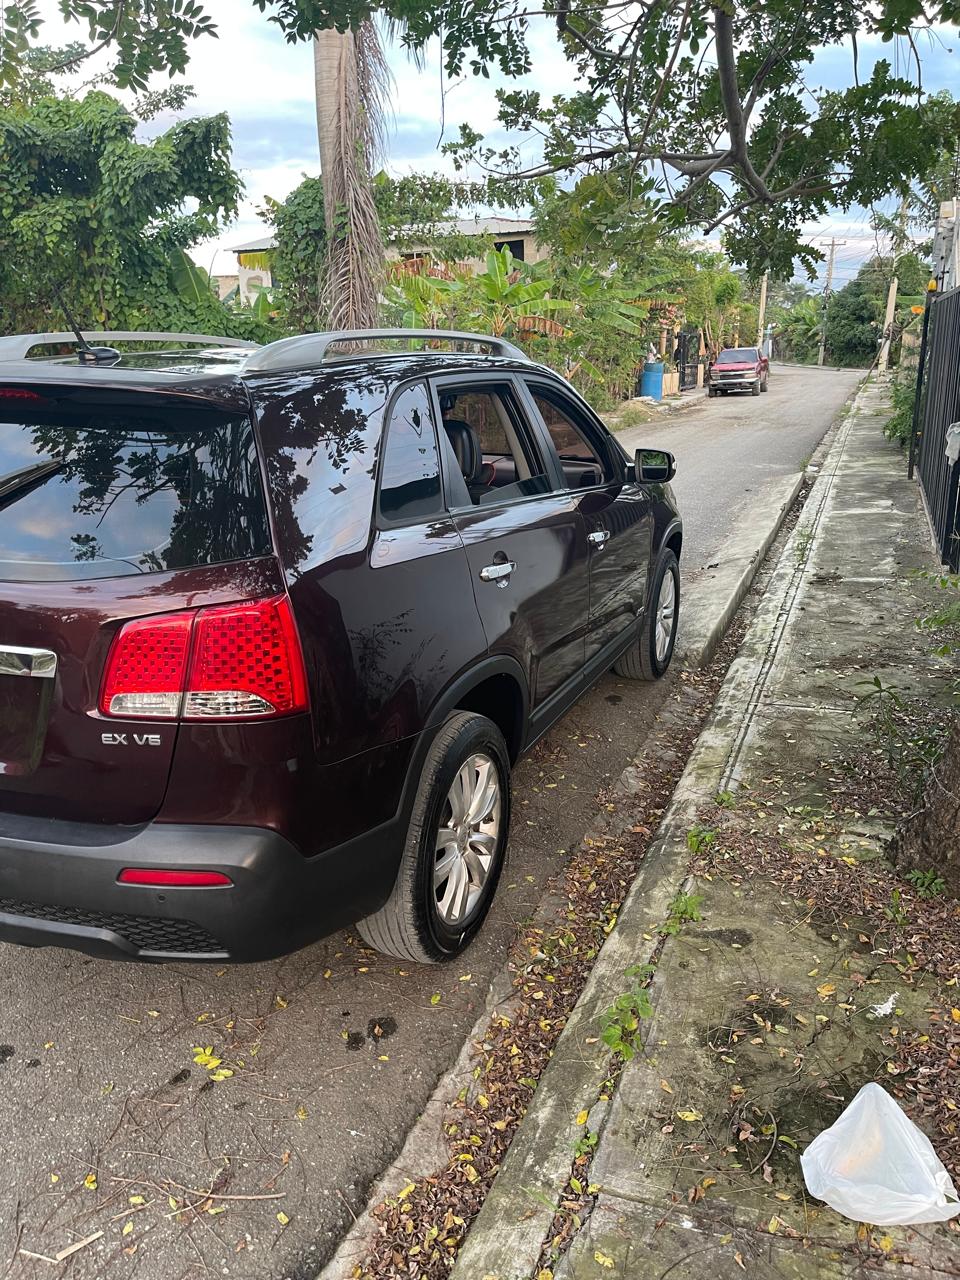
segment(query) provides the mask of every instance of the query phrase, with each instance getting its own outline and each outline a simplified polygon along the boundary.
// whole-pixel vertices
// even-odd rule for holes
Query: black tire
[[[759,377],[753,384],[751,390],[751,394],[754,396],[759,396],[761,392],[761,380]]]
[[[715,398],[717,394],[717,389],[711,385],[708,389],[708,398]]]
[[[761,392],[766,393],[768,390],[768,375],[765,375],[762,382],[761,387]]]
[[[617,660],[613,668],[616,674],[629,679],[651,681],[661,678],[666,672],[672,659],[676,640],[680,603],[680,577],[677,557],[671,549],[665,549],[661,554],[652,580],[648,606],[645,613],[639,641]],[[658,659],[656,651],[656,618],[662,583],[667,573],[672,574],[674,579],[675,600],[672,633],[663,659]]]
[[[427,754],[413,807],[400,866],[391,896],[380,910],[357,923],[357,930],[367,943],[385,955],[420,963],[432,963],[457,957],[477,933],[489,910],[504,863],[510,819],[510,764],[506,744],[497,726],[481,715],[457,711],[441,727]],[[500,818],[497,844],[478,899],[455,928],[445,922],[439,911],[434,883],[437,836],[451,787],[463,764],[474,754],[485,754],[496,767],[500,789]]]

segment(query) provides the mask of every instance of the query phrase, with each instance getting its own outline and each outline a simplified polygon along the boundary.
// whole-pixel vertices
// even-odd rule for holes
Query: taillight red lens
[[[179,715],[194,615],[192,611],[127,622],[121,629],[114,641],[108,657],[100,697],[100,710],[105,714],[135,718],[175,718]]]
[[[160,887],[222,887],[232,885],[232,880],[226,875],[219,872],[194,870],[188,871],[179,871],[163,869],[126,868],[121,871],[118,877],[119,883],[143,886]]]
[[[102,714],[135,718],[237,719],[277,716],[306,710],[308,703],[303,656],[290,605],[285,595],[272,598],[127,622],[115,639],[108,658],[99,703]]]
[[[37,392],[22,388],[2,387],[0,390],[0,399],[40,402],[46,403],[46,399]]]
[[[197,616],[183,713],[186,718],[280,715],[307,709],[306,681],[300,644],[287,597],[280,597],[233,606],[202,609]]]

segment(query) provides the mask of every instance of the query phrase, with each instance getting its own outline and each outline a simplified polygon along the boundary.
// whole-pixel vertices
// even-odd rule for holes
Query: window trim
[[[446,476],[447,454],[441,447],[439,452],[448,512],[457,516],[475,512],[493,512],[558,494],[569,495],[570,491],[565,484],[559,484],[555,451],[544,448],[539,417],[533,420],[524,386],[513,372],[505,370],[496,372],[473,372],[457,376],[453,374],[437,376],[429,379],[433,393],[438,431],[442,421],[439,400],[444,389],[473,386],[504,388],[511,394],[518,412],[514,425],[521,442],[530,448],[550,486],[543,493],[525,494],[479,504],[471,502],[464,506],[449,505],[449,483]]]
[[[570,387],[542,373],[538,372],[524,375],[520,380],[530,404],[530,412],[534,414],[538,430],[544,436],[559,472],[563,492],[570,494],[588,493],[624,487],[628,482],[627,471],[629,460],[622,447],[612,434],[596,416],[584,400]],[[605,479],[599,484],[573,489],[569,485],[562,467],[562,461],[535,399],[537,387],[546,389],[548,400],[551,393],[558,397],[560,412],[567,412],[576,425],[580,419],[588,424],[585,434],[589,437],[596,432],[597,438],[594,446],[606,456],[610,468],[619,470],[620,475]],[[572,405],[574,412],[568,412],[563,406],[564,400]]]
[[[442,520],[448,513],[442,451],[440,447],[437,424],[437,406],[427,378],[422,375],[405,380],[394,387],[384,411],[380,436],[380,445],[375,482],[374,509],[374,527],[379,531],[413,527]],[[431,423],[437,458],[440,483],[439,504],[434,514],[395,519],[382,512],[381,495],[384,468],[396,404],[400,397],[407,391],[416,386],[423,387],[430,410]]]

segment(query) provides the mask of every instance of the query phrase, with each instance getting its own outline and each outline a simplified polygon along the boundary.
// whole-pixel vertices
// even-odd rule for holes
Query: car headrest
[[[469,485],[477,482],[482,465],[482,457],[477,433],[466,421],[445,418],[443,424],[465,481]]]

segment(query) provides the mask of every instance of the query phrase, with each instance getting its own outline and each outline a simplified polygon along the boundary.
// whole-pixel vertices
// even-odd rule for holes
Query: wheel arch
[[[505,655],[488,657],[452,682],[431,709],[427,724],[428,729],[435,730],[456,710],[473,712],[484,715],[496,724],[505,738],[511,763],[515,763],[523,747],[529,715],[529,697],[525,673],[517,661]]]
[[[666,525],[661,535],[657,549],[658,557],[666,547],[672,551],[680,561],[683,542],[683,534],[682,523],[679,518],[675,518]]]
[[[506,742],[511,763],[515,763],[525,745],[527,721],[530,717],[530,698],[524,670],[515,658],[500,654],[485,658],[451,682],[435,701],[426,720],[424,738],[429,741],[453,712],[473,712],[493,720]]]

